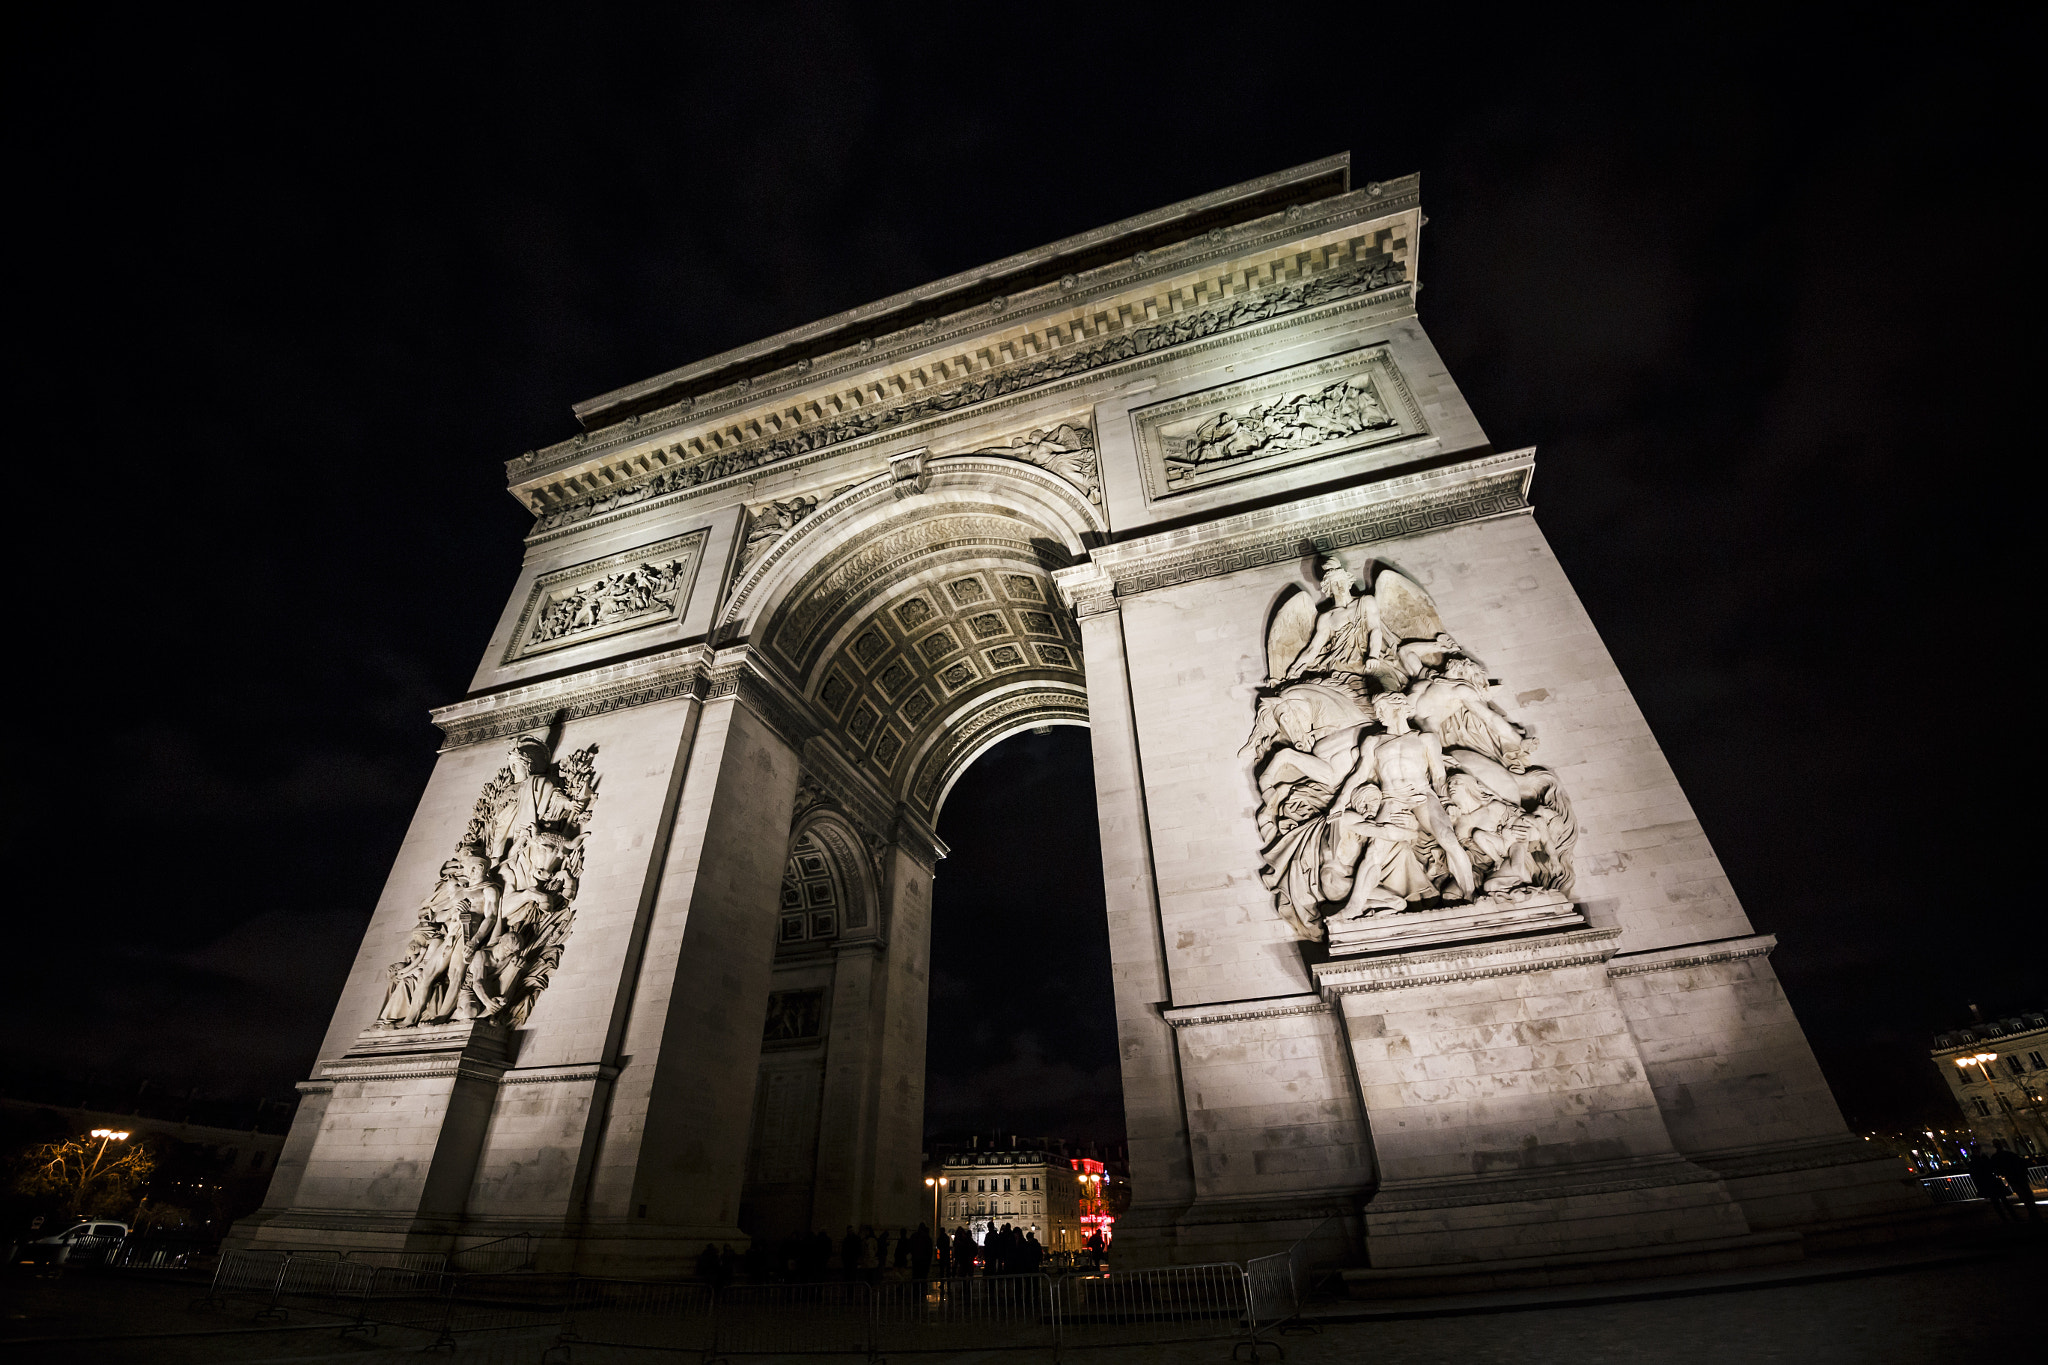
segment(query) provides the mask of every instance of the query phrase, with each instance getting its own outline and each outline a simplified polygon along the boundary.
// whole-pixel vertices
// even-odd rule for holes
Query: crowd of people
[[[849,1226],[838,1240],[822,1231],[773,1243],[758,1238],[742,1256],[731,1247],[707,1244],[696,1262],[697,1277],[716,1285],[742,1278],[803,1283],[837,1279],[876,1283],[885,1279],[925,1281],[936,1279],[1035,1273],[1047,1267],[1049,1254],[1033,1231],[1006,1224],[990,1229],[979,1244],[966,1226],[934,1233],[922,1222],[912,1231]],[[1080,1261],[1100,1268],[1107,1245],[1099,1231],[1087,1239]]]

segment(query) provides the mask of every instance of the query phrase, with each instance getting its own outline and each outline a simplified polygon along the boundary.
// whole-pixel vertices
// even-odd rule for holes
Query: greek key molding
[[[1405,954],[1365,961],[1349,960],[1315,965],[1314,971],[1320,990],[1329,997],[1477,980],[1604,963],[1613,957],[1622,929],[1596,928],[1540,937]]]
[[[1223,1005],[1178,1007],[1161,1012],[1165,1020],[1174,1030],[1218,1024],[1263,1020],[1309,1014],[1327,1014],[1331,1012],[1331,1003],[1317,995],[1286,998],[1291,1002],[1260,1005],[1255,1002],[1229,1002]],[[1257,1006],[1240,1008],[1232,1006]]]
[[[1757,935],[1716,947],[1693,947],[1657,950],[1639,955],[1630,955],[1609,964],[1608,975],[1612,978],[1685,969],[1748,958],[1769,956],[1777,944],[1776,935]]]
[[[433,709],[429,716],[444,735],[443,752],[540,728],[561,712],[565,721],[681,697],[704,698],[710,651],[701,645],[691,645],[645,658],[578,672],[568,677],[511,689]]]
[[[1162,588],[1302,558],[1311,546],[1319,553],[1374,544],[1529,510],[1528,490],[1533,464],[1528,450],[1472,460],[1447,470],[1393,479],[1369,487],[1380,496],[1367,503],[1294,522],[1287,513],[1300,514],[1300,507],[1270,510],[1217,521],[1200,543],[1146,554],[1142,540],[1095,553],[1094,560],[1113,581],[1116,597],[1128,597]],[[1425,482],[1438,485],[1403,492]]]

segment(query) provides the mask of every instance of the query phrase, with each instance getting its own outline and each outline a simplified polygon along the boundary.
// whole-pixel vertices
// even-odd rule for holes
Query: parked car
[[[79,1223],[63,1232],[36,1240],[23,1247],[19,1259],[40,1264],[73,1265],[101,1263],[124,1242],[131,1230],[128,1224],[104,1220]]]

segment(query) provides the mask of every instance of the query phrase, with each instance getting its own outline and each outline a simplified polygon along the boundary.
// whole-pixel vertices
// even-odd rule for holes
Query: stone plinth
[[[1586,920],[1568,898],[1552,892],[1541,892],[1520,899],[1450,905],[1430,910],[1385,913],[1356,919],[1334,919],[1327,922],[1329,951],[1333,957],[1404,951],[1431,945],[1473,941],[1529,932],[1585,928]]]
[[[303,1245],[324,1230],[348,1228],[358,1246],[369,1233],[392,1245],[403,1245],[408,1235],[450,1231],[467,1203],[500,1082],[512,1059],[513,1031],[490,1023],[466,1021],[427,1027],[364,1030],[343,1056],[327,1064],[314,1084],[326,1090],[325,1118],[306,1158],[295,1207],[261,1225],[256,1242]]]
[[[1365,1213],[1373,1264],[1379,1268],[1606,1253],[1744,1237],[1752,1230],[1717,1174],[1685,1159],[1673,1144],[1607,968],[1620,936],[1614,929],[1588,929],[1326,964],[1315,971],[1323,993],[1342,1009],[1377,1153],[1381,1182]]]

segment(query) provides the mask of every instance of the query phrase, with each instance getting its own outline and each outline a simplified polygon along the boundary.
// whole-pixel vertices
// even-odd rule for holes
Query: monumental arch
[[[1716,855],[1532,515],[1533,451],[1494,447],[1417,319],[1422,214],[1415,177],[1354,186],[1341,156],[1172,206],[776,336],[578,405],[581,435],[507,463],[511,493],[535,515],[524,564],[467,696],[434,713],[446,741],[334,1015],[264,1209],[236,1229],[239,1242],[443,1248],[534,1230],[552,1267],[644,1272],[684,1268],[707,1241],[918,1222],[931,882],[947,852],[933,831],[951,783],[981,752],[1026,727],[1091,727],[1135,1202],[1116,1241],[1127,1264],[1240,1258],[1307,1238],[1393,1286],[1451,1274],[1596,1274],[1796,1255],[1803,1237],[1864,1232],[1905,1210],[1901,1173],[1852,1141]]]

